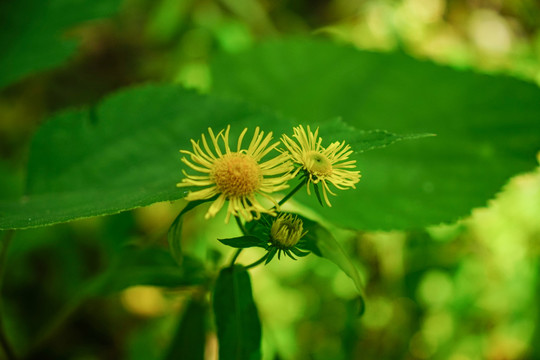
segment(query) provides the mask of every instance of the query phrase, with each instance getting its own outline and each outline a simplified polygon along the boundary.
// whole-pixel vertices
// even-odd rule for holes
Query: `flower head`
[[[348,160],[353,151],[343,142],[333,142],[326,148],[321,145],[323,139],[318,136],[318,127],[313,133],[308,125],[307,132],[301,124],[300,126],[294,128],[293,140],[284,134],[281,139],[290,154],[290,157],[297,166],[293,175],[296,176],[301,170],[307,179],[307,191],[310,195],[310,184],[313,183],[315,187],[319,182],[321,185],[324,199],[327,205],[331,206],[330,202],[328,198],[328,193],[336,195],[330,188],[328,183],[331,183],[336,189],[343,190],[350,188],[355,188],[355,184],[359,182],[361,176],[359,171],[348,170],[356,168],[356,160]]]
[[[303,237],[308,233],[304,229],[304,225],[302,219],[295,215],[287,213],[282,213],[272,220],[268,217],[263,217],[261,226],[264,228],[261,231],[262,238],[267,239],[267,243],[266,248],[268,252],[265,263],[269,263],[277,253],[279,260],[282,253],[295,260],[295,256],[299,257],[303,257],[308,255],[310,251],[310,247],[307,240]]]
[[[273,222],[270,229],[270,242],[276,247],[283,249],[288,249],[295,246],[306,233],[303,230],[303,224],[302,220],[290,214],[281,214]]]
[[[231,151],[229,144],[230,125],[225,130],[221,130],[216,136],[209,127],[210,145],[204,134],[201,135],[202,145],[198,141],[190,140],[194,151],[180,150],[180,152],[189,156],[181,158],[183,162],[192,169],[202,174],[190,175],[183,171],[185,178],[176,186],[181,187],[206,187],[203,189],[189,192],[186,197],[187,201],[202,200],[208,200],[217,196],[206,213],[205,218],[214,217],[228,200],[228,206],[226,219],[227,223],[232,215],[236,216],[240,215],[247,221],[259,218],[261,213],[276,214],[274,209],[267,210],[254,195],[258,194],[270,200],[278,207],[274,199],[267,194],[282,190],[288,187],[286,183],[291,177],[290,173],[292,166],[285,155],[281,154],[266,161],[261,160],[280,143],[269,144],[272,139],[272,132],[266,135],[257,127],[247,149],[242,149],[242,141],[247,131],[246,127],[240,135],[235,151]]]

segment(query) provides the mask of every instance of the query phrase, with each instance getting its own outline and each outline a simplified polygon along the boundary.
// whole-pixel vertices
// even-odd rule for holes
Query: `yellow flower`
[[[255,195],[258,194],[274,203],[276,210],[280,207],[269,194],[287,188],[286,182],[291,178],[292,165],[285,154],[281,154],[264,162],[260,161],[280,143],[269,144],[273,137],[271,132],[267,135],[257,127],[247,149],[242,149],[242,141],[247,131],[246,127],[239,136],[236,151],[231,151],[229,144],[229,137],[230,125],[226,130],[222,130],[216,135],[208,128],[212,149],[204,134],[201,135],[202,141],[202,148],[198,141],[190,140],[194,151],[180,150],[181,153],[188,155],[189,160],[183,156],[182,161],[192,169],[202,174],[192,176],[183,171],[185,178],[176,186],[181,187],[206,187],[197,191],[190,191],[186,197],[187,201],[206,200],[216,197],[205,216],[206,219],[213,217],[218,213],[227,201],[229,202],[227,211],[226,222],[228,222],[231,215],[241,216],[247,221],[260,218],[261,212],[276,216],[275,209],[266,209],[257,199]]]
[[[307,178],[307,191],[310,195],[310,184],[321,184],[324,199],[327,205],[331,206],[328,196],[329,193],[335,196],[336,194],[330,190],[328,183],[330,183],[336,188],[340,190],[345,190],[349,188],[355,188],[355,184],[359,182],[361,176],[359,171],[348,170],[356,168],[356,160],[348,160],[353,151],[343,142],[334,142],[325,148],[321,145],[323,139],[318,136],[318,127],[313,134],[309,126],[307,126],[307,133],[302,125],[294,128],[294,135],[295,141],[284,134],[281,140],[290,153],[290,158],[298,165],[293,175],[295,176],[302,170]]]

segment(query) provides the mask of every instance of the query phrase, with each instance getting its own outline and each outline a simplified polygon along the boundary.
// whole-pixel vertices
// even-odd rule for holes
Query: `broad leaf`
[[[332,207],[317,208],[324,217],[339,225],[365,230],[418,228],[442,222],[449,222],[468,215],[473,207],[484,206],[512,175],[532,169],[536,165],[535,154],[540,146],[540,90],[536,85],[511,78],[490,76],[467,71],[460,71],[411,58],[401,54],[382,54],[362,51],[330,42],[304,39],[270,41],[238,54],[221,56],[212,65],[214,92],[247,99],[293,117],[300,123],[316,123],[339,116],[356,129],[369,131],[383,129],[402,134],[433,133],[438,137],[400,143],[384,149],[362,153],[356,157],[363,177],[355,190],[337,191],[338,197],[331,197]],[[354,142],[355,132],[341,136],[343,140]],[[324,146],[335,139],[321,132]],[[303,202],[316,205],[315,195],[309,200],[303,191]],[[366,150],[360,145],[357,150]]]
[[[229,246],[236,248],[241,248],[258,247],[267,248],[267,241],[259,239],[258,237],[248,235],[246,236],[242,236],[233,238],[221,239],[217,239],[222,243]]]
[[[291,129],[291,121],[241,102],[200,95],[177,86],[164,85],[136,88],[116,94],[91,111],[87,109],[71,111],[59,114],[48,120],[38,131],[33,139],[28,169],[27,195],[19,201],[0,202],[0,229],[42,226],[92,216],[111,214],[161,201],[175,200],[184,197],[188,190],[176,188],[176,184],[183,178],[180,149],[191,149],[190,139],[199,139],[209,126],[218,131],[231,124],[231,144],[244,127],[249,127],[244,143],[256,127],[279,134]]]
[[[3,30],[0,35],[0,88],[31,74],[59,65],[64,62],[75,52],[77,45],[75,39],[67,37],[65,32],[76,24],[90,20],[109,16],[116,12],[121,1],[117,0],[50,0],[46,1],[38,0],[6,0],[0,2],[0,20]]]
[[[315,124],[319,129],[319,135],[325,136],[324,140],[329,142],[338,141],[342,141],[347,138],[347,142],[355,152],[359,153],[367,151],[386,147],[399,141],[420,139],[427,137],[434,136],[435,134],[424,133],[420,134],[395,134],[385,130],[360,130],[355,128],[340,118],[337,118]],[[315,131],[315,128],[311,130]]]
[[[243,267],[239,266],[225,268],[221,271],[215,285],[213,305],[215,316],[219,346],[219,358],[228,360],[232,359],[237,360],[253,360],[260,359],[261,355],[261,325],[256,307],[252,295],[252,291],[249,274]]]

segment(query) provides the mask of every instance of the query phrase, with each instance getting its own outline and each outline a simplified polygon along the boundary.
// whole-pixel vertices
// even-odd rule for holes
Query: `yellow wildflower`
[[[271,132],[267,135],[257,127],[247,149],[242,149],[242,141],[248,129],[244,129],[238,139],[236,151],[231,151],[229,144],[230,125],[225,130],[221,130],[216,136],[208,127],[212,149],[204,134],[201,135],[202,147],[198,141],[190,140],[194,151],[180,150],[181,153],[186,154],[190,158],[183,157],[182,161],[192,169],[202,174],[200,175],[191,175],[183,171],[185,178],[176,186],[181,187],[206,187],[197,191],[190,191],[186,197],[188,201],[213,199],[217,195],[206,214],[204,218],[214,217],[221,209],[227,200],[229,202],[227,211],[226,222],[228,222],[231,215],[241,216],[247,221],[260,218],[261,212],[276,216],[275,209],[266,209],[254,195],[258,194],[271,201],[278,209],[278,204],[269,194],[289,187],[286,183],[291,177],[292,165],[284,153],[265,161],[261,160],[275,148],[279,142],[269,145],[272,138]]]
[[[336,189],[343,190],[350,188],[355,188],[355,184],[359,182],[361,176],[359,171],[348,170],[356,168],[356,160],[348,160],[353,151],[343,142],[334,142],[325,148],[321,145],[323,139],[318,136],[318,127],[313,133],[308,125],[306,131],[302,125],[294,128],[293,138],[297,139],[295,141],[284,134],[281,140],[290,153],[290,158],[298,165],[293,175],[295,176],[301,171],[303,171],[308,180],[307,187],[308,194],[310,194],[310,184],[321,184],[324,199],[327,205],[331,206],[330,202],[328,198],[328,193],[336,195],[329,187],[328,183],[331,183]]]

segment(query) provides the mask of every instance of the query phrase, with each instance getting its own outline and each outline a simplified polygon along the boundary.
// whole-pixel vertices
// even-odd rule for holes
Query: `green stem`
[[[239,217],[237,216],[235,216],[235,219],[237,224],[241,231],[243,235],[247,235],[247,231],[243,224],[242,223]]]
[[[278,203],[280,207],[282,205],[287,201],[301,188],[306,184],[307,180],[306,178],[305,180],[303,180],[281,200]]]
[[[231,261],[229,266],[232,267],[240,254],[243,249],[241,248],[239,249],[237,249]]]
[[[247,235],[248,232],[247,231],[243,224],[238,216],[235,216],[235,220],[237,224],[243,235]],[[239,248],[235,253],[231,261],[229,266],[232,267],[243,249]]]
[[[6,334],[4,330],[4,325],[2,321],[4,318],[2,315],[3,310],[2,303],[2,292],[3,278],[6,266],[7,253],[9,245],[14,235],[14,230],[8,230],[2,242],[0,252],[0,344],[3,350],[5,355],[8,360],[15,360],[16,356],[14,351],[9,342]]]
[[[268,258],[269,254],[268,251],[263,257],[249,265],[248,265],[244,268],[249,269],[255,267],[260,264],[262,263]]]

